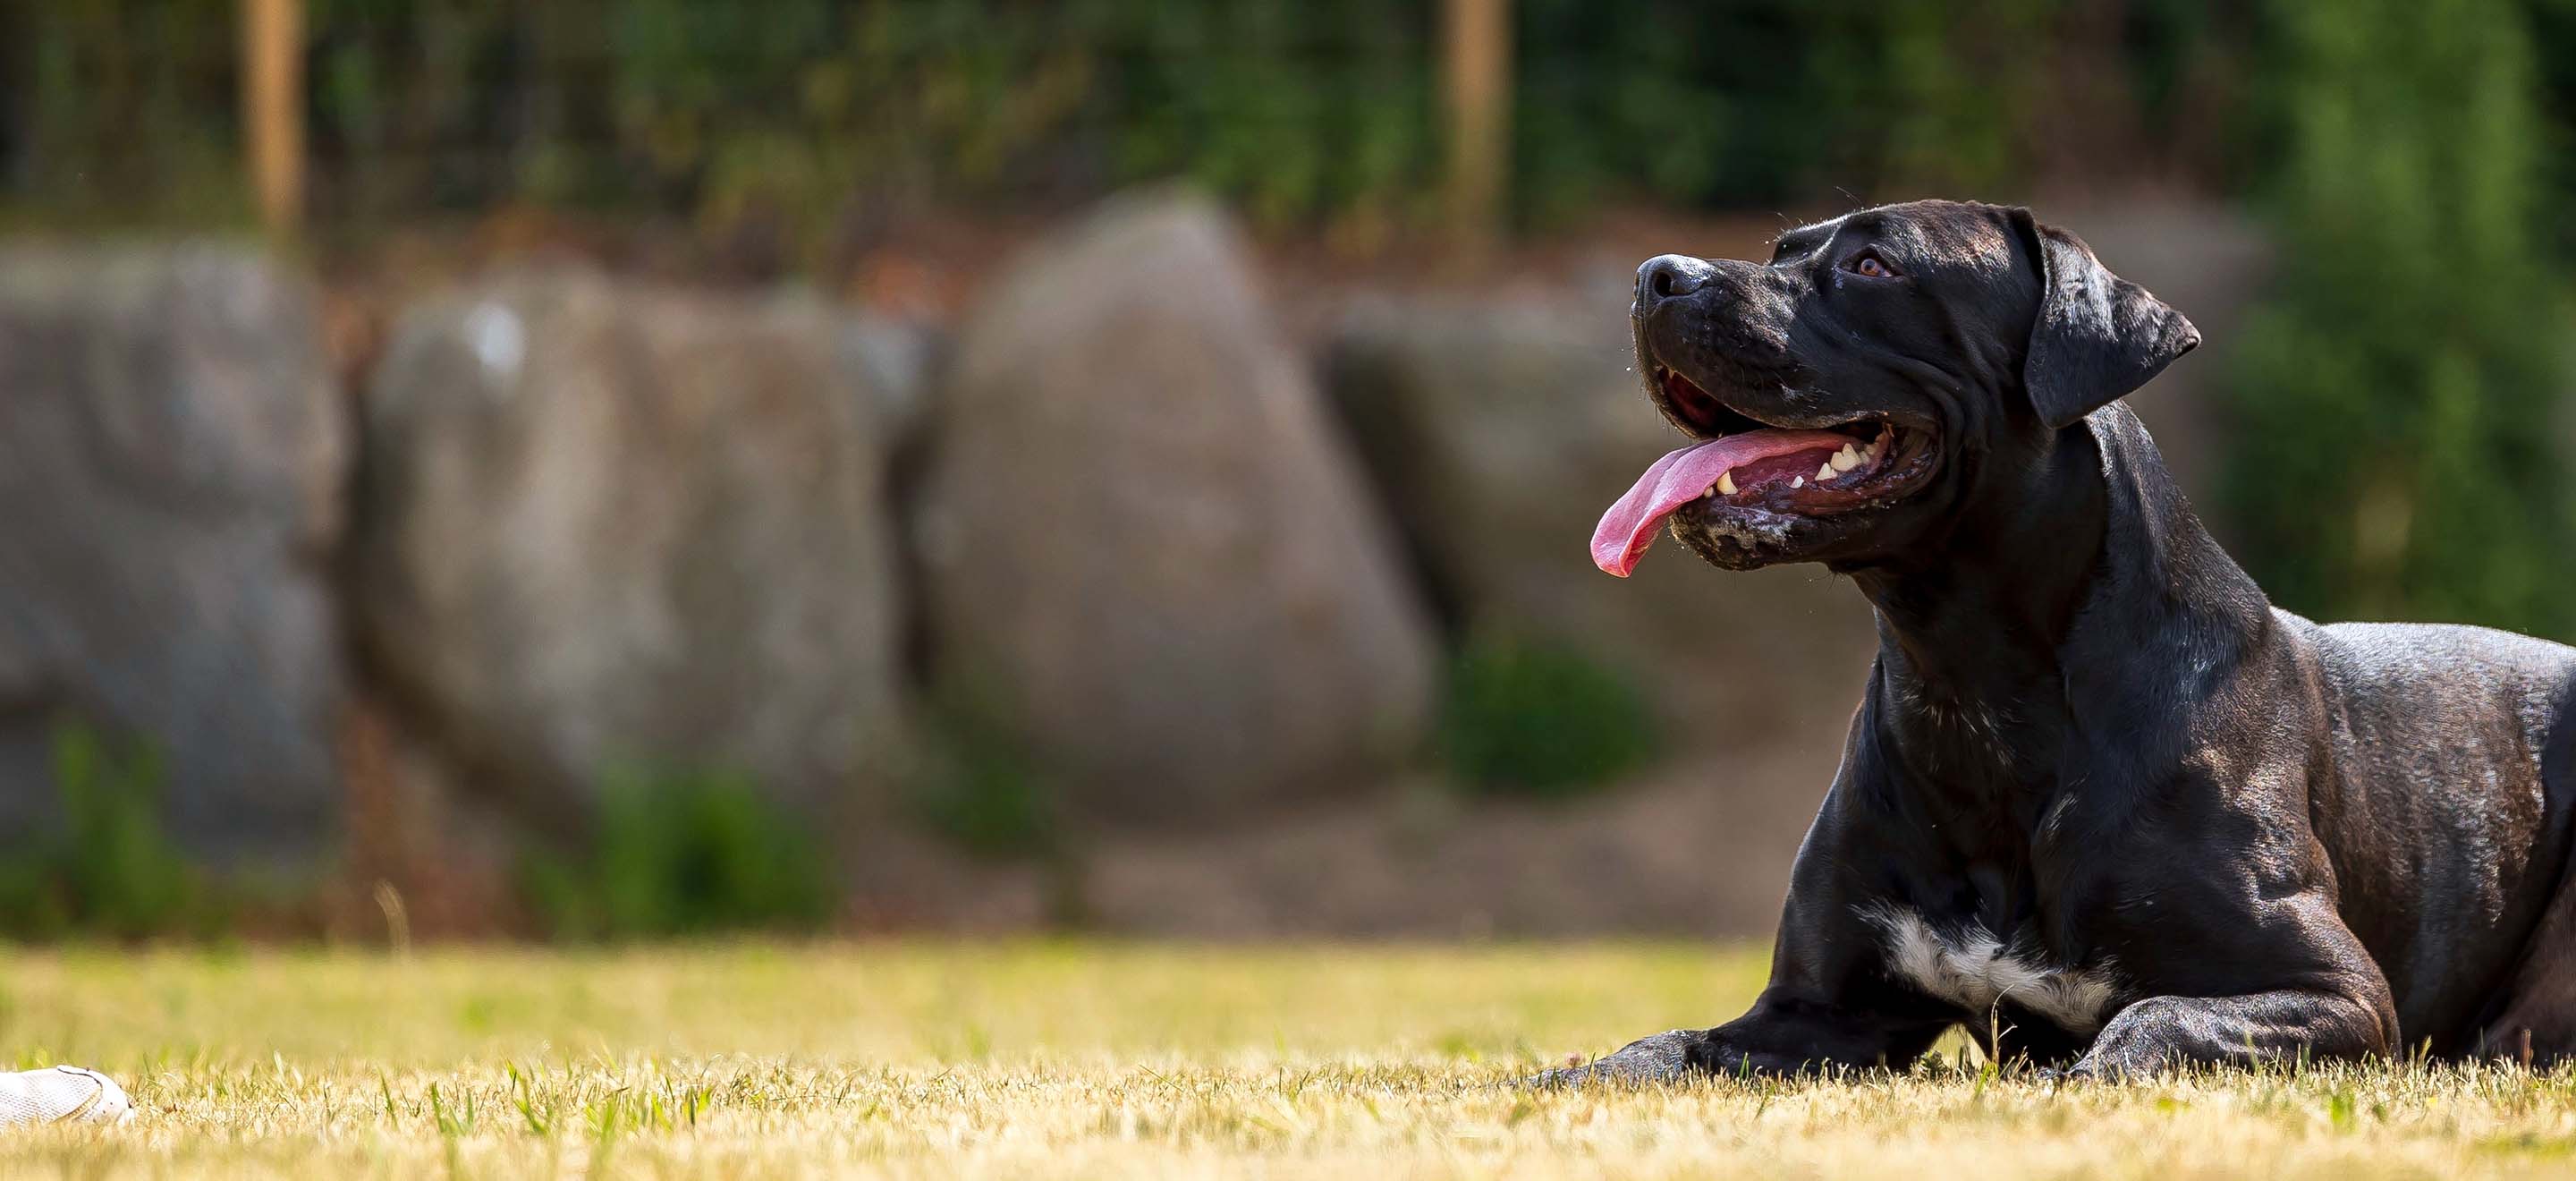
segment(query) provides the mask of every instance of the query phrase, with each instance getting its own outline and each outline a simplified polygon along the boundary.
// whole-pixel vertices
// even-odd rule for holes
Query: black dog
[[[1641,267],[1633,314],[1639,369],[1658,408],[1698,444],[1661,460],[1603,522],[1594,557],[1623,575],[1661,529],[1728,570],[1807,560],[1851,577],[1875,607],[1882,642],[1837,775],[1796,861],[1768,985],[1746,1015],[1713,1029],[1667,1032],[1544,1082],[1907,1064],[1956,1024],[1994,1053],[2095,1076],[2246,1057],[2505,1056],[2548,1062],[2576,1052],[2576,895],[2567,884],[2576,773],[2576,648],[2469,626],[2317,625],[2277,608],[2201,527],[2122,398],[2200,341],[2184,317],[2106,270],[2083,243],[2015,208],[1928,201],[1869,210],[1784,234],[1769,265],[1663,256]]]

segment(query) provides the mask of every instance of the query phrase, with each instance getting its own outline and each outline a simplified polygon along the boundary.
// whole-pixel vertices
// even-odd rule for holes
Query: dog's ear
[[[2200,344],[2200,335],[2186,318],[2139,286],[2109,272],[2082,241],[2056,227],[2039,224],[2026,208],[2009,212],[2039,270],[2040,302],[2025,352],[2023,383],[2039,415],[2052,429],[2061,428],[2143,385],[2178,357]]]

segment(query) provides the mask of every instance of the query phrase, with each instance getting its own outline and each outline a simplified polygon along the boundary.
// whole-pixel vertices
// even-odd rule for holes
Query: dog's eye
[[[1892,277],[1898,273],[1873,251],[1864,250],[1856,255],[1845,264],[1847,270],[1865,277],[1877,278]]]

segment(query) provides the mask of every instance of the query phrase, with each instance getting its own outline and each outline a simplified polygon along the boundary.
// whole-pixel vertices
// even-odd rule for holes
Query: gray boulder
[[[345,449],[341,402],[327,379],[315,295],[304,280],[253,251],[218,247],[84,249],[22,247],[0,252],[0,840],[43,825],[58,801],[46,754],[58,727],[79,724],[159,750],[169,828],[185,848],[220,861],[313,862],[335,838],[338,812],[334,736],[343,685],[326,563],[338,529]]]
[[[419,305],[399,321],[369,392],[356,547],[358,637],[370,668],[472,792],[538,821],[578,823],[603,783],[625,770],[717,771],[748,776],[782,803],[821,811],[885,754],[899,724],[902,604],[887,504],[887,415],[910,405],[914,355],[905,336],[794,297],[758,302],[621,286],[593,273],[563,272],[515,276]]]
[[[1345,314],[1328,347],[1328,383],[1447,616],[1461,629],[1552,639],[1622,670],[1646,686],[1685,742],[1736,745],[1782,737],[1833,743],[1864,680],[1874,636],[1866,603],[1812,566],[1723,575],[1666,538],[1626,581],[1595,570],[1586,548],[1597,519],[1657,457],[1687,442],[1651,409],[1635,377],[1626,321],[1627,283],[1622,270],[1589,289],[1518,294],[1502,300],[1365,297]]]
[[[1368,775],[1420,742],[1433,691],[1433,644],[1385,523],[1301,359],[1281,339],[1234,228],[1204,202],[1157,195],[1123,200],[1003,268],[958,340],[916,522],[938,675],[996,708],[1066,780],[1078,810],[1118,819],[1207,816]]]

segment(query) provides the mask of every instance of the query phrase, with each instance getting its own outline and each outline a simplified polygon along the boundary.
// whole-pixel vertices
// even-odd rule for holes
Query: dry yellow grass
[[[2219,1074],[2122,1087],[2052,1088],[1949,1064],[1850,1080],[1747,1087],[1724,1083],[1633,1093],[1526,1094],[1484,1086],[1571,1050],[1606,1050],[1630,1034],[1729,1014],[1759,984],[1760,954],[1662,946],[1179,948],[1089,941],[608,952],[442,951],[405,960],[359,953],[0,953],[0,1058],[85,1061],[126,1078],[145,1114],[130,1127],[0,1133],[0,1176],[721,1176],[896,1175],[1626,1176],[1747,1175],[2424,1177],[2562,1175],[2576,1170],[2576,1076],[2373,1068]]]

